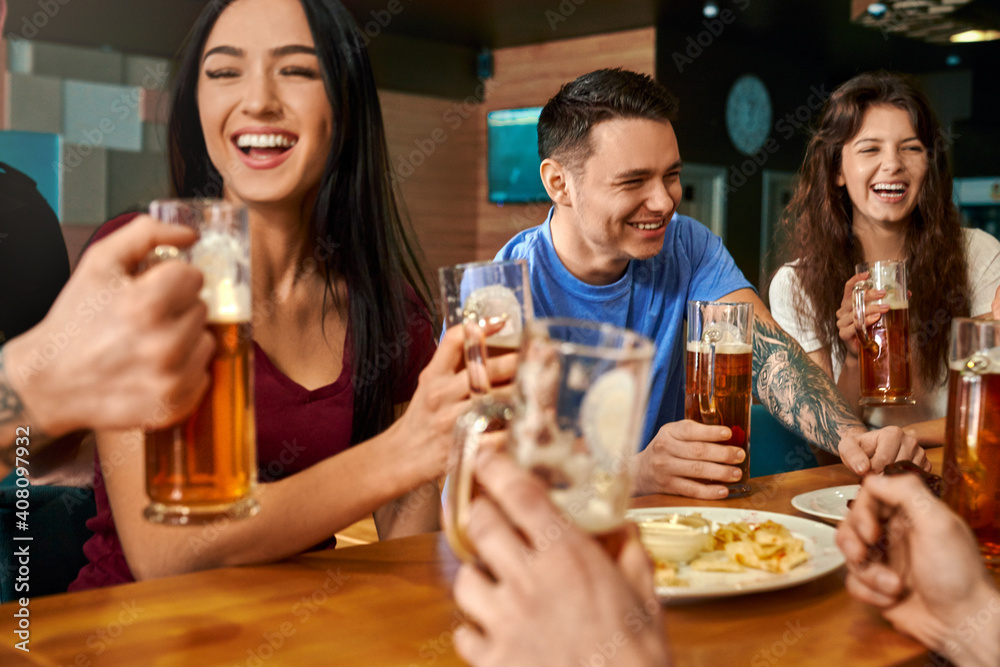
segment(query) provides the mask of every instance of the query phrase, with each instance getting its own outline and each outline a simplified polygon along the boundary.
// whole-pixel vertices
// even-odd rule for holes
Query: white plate
[[[793,498],[791,503],[794,508],[804,513],[812,515],[837,524],[846,517],[848,511],[847,502],[857,496],[861,485],[855,484],[826,488],[798,495]]]
[[[687,565],[681,565],[677,576],[688,581],[689,586],[657,586],[656,593],[662,601],[678,601],[695,599],[733,596],[775,590],[798,585],[817,579],[837,569],[845,562],[834,541],[836,530],[830,526],[812,520],[785,514],[733,508],[693,507],[662,507],[629,510],[627,517],[637,522],[675,514],[699,514],[713,523],[713,531],[721,524],[740,521],[754,524],[772,520],[787,527],[795,537],[803,540],[810,559],[787,573],[779,574],[748,568],[738,573],[706,572],[694,571]]]

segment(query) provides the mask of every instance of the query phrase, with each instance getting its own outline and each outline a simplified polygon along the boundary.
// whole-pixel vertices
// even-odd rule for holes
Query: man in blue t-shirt
[[[633,459],[636,494],[663,492],[707,499],[727,497],[726,485],[740,479],[739,463],[745,456],[741,448],[719,444],[731,438],[730,429],[684,420],[684,315],[687,300],[736,301],[754,303],[753,381],[755,395],[777,419],[819,447],[836,454],[856,472],[878,471],[899,458],[926,464],[926,458],[914,439],[896,427],[870,432],[856,418],[836,387],[774,320],[719,239],[699,222],[675,212],[681,197],[682,163],[673,126],[677,103],[671,94],[648,76],[618,69],[593,71],[564,86],[544,107],[537,126],[542,181],[554,205],[543,225],[520,232],[501,249],[496,259],[528,259],[536,315],[599,320],[638,331],[654,340],[657,347],[649,405],[640,454]]]

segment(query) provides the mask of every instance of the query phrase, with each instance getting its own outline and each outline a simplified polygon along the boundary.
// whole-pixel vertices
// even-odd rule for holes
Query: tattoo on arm
[[[840,440],[850,430],[864,427],[858,420],[836,386],[822,370],[809,359],[798,343],[776,324],[754,317],[753,365],[754,393],[769,412],[794,432],[825,450],[837,454]]]
[[[17,427],[29,425],[29,418],[21,398],[10,384],[9,379],[9,373],[5,365],[4,349],[0,346],[0,460],[7,460],[8,449],[15,441],[15,431]],[[50,439],[36,429],[31,432],[32,444],[39,444]]]

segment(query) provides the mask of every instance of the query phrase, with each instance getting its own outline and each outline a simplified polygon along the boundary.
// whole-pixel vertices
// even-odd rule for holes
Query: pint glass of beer
[[[956,317],[952,324],[951,348],[949,358],[949,387],[944,456],[943,461],[944,499],[971,527],[977,539],[986,564],[993,569],[1000,569],[1000,321],[984,321]]]
[[[870,272],[869,278],[856,284],[853,291],[855,326],[859,343],[860,391],[860,405],[867,406],[913,404],[910,371],[908,298],[905,263],[897,261],[879,261],[856,265],[857,273]],[[890,310],[882,314],[877,322],[866,326],[865,320],[867,305],[888,305]],[[867,290],[885,290],[885,296],[869,302],[866,297]]]
[[[190,226],[198,230],[201,238],[190,248],[182,251],[171,249],[170,256],[181,257],[202,271],[204,282],[200,296],[208,308],[208,326],[217,343],[211,363],[211,385],[198,407],[183,422],[146,434],[146,484],[151,503],[143,513],[151,522],[180,525],[206,523],[222,518],[241,518],[255,514],[258,506],[252,495],[257,479],[253,387],[253,347],[251,335],[250,260],[247,213],[244,207],[218,200],[166,200],[152,202],[149,213],[159,221]]]
[[[467,263],[438,269],[446,327],[462,324],[465,328],[465,356],[473,394],[489,394],[491,387],[484,363],[488,357],[518,351],[524,326],[534,316],[526,260],[506,260],[508,261]]]
[[[725,426],[731,428],[731,438],[721,444],[743,448],[746,455],[739,467],[742,474],[737,482],[726,485],[729,490],[729,497],[741,497],[750,493],[749,476],[750,449],[749,444],[752,376],[753,304],[689,301],[687,311],[685,418],[704,424]]]

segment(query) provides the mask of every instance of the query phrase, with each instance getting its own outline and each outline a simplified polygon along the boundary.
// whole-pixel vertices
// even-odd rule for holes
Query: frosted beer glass
[[[909,347],[909,320],[907,282],[905,263],[896,261],[878,261],[856,265],[856,273],[869,272],[870,278],[856,284],[853,291],[855,326],[859,343],[860,405],[868,406],[913,404],[912,395]],[[890,309],[873,324],[865,326],[866,296],[867,290],[886,290],[885,297],[871,301],[868,305],[889,305]]]
[[[210,365],[210,387],[198,407],[183,422],[146,434],[146,486],[151,502],[143,514],[151,522],[180,525],[206,523],[222,518],[242,518],[255,514],[259,507],[252,496],[257,478],[253,386],[253,351],[251,334],[250,247],[246,208],[218,200],[165,200],[152,202],[149,212],[154,219],[169,223],[187,225],[199,231],[199,240],[186,250],[160,246],[153,254],[181,258],[201,270],[204,280],[200,296],[208,308],[208,326],[217,344]]]
[[[465,328],[465,360],[470,376],[472,392],[479,395],[490,393],[491,387],[484,365],[487,358],[515,351],[519,348],[525,324],[534,317],[526,260],[507,260],[505,261],[468,263],[439,269],[439,279],[446,327],[462,324]]]
[[[956,317],[952,324],[951,348],[949,358],[948,405],[943,463],[944,501],[969,524],[976,537],[986,564],[993,569],[1000,569],[1000,321],[984,321]]]
[[[515,383],[514,404],[506,445],[518,464],[538,476],[548,487],[551,500],[578,526],[595,537],[610,555],[617,556],[625,540],[625,514],[632,489],[628,462],[636,448],[645,417],[654,344],[636,333],[608,325],[564,318],[539,319],[527,324]],[[468,523],[458,524],[452,531],[461,539],[459,555],[469,561],[476,556],[464,535]],[[467,455],[461,462],[459,477],[471,480],[475,457]],[[462,493],[474,493],[475,481],[462,487]]]
[[[731,437],[720,444],[739,447],[745,451],[745,458],[739,465],[741,476],[737,482],[726,485],[729,490],[729,497],[741,497],[750,493],[749,476],[750,446],[750,416],[752,376],[753,308],[752,303],[733,303],[689,301],[687,309],[687,328],[685,418],[704,424],[730,427]]]

